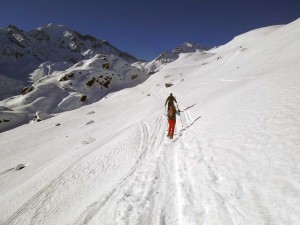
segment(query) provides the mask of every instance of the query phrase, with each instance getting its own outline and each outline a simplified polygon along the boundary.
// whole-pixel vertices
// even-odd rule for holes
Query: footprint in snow
[[[96,111],[91,111],[86,114],[94,114],[95,112]]]
[[[81,143],[85,145],[92,143],[97,139],[90,137],[88,137],[88,138],[82,141]]]
[[[91,124],[95,122],[94,120],[91,120],[84,125],[88,125]]]

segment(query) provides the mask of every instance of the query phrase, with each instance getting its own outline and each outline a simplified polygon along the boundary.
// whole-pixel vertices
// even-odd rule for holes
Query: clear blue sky
[[[214,46],[224,44],[229,41],[235,36],[253,29],[271,25],[286,24],[300,17],[300,0],[250,0],[246,1],[238,0],[169,0],[56,0],[49,1],[40,0],[0,0],[0,28],[11,24],[28,31],[49,23],[62,24],[83,34],[89,34],[97,38],[107,40],[118,48],[131,54],[141,59],[152,60],[163,51],[172,49],[184,42],[189,41],[210,46]]]

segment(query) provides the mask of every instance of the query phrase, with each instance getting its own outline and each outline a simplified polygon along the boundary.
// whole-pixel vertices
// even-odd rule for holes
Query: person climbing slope
[[[167,109],[168,115],[167,113],[168,118],[168,122],[169,126],[168,130],[168,134],[167,136],[171,139],[173,138],[175,126],[176,124],[176,113],[177,111],[175,106],[174,103],[174,102],[178,103],[177,102],[174,96],[173,96],[171,92],[170,95],[167,99],[165,104],[165,108],[167,103],[168,103],[168,111]]]
[[[170,107],[172,105],[176,106],[174,104],[174,102],[178,103],[177,102],[175,98],[172,94],[171,92],[169,97],[168,95],[168,97],[165,103],[165,107],[168,103],[168,112]]]
[[[173,139],[174,131],[176,123],[176,113],[177,111],[174,105],[170,105],[170,107],[168,111],[168,122],[169,126],[168,130],[168,134],[167,136],[171,139]]]

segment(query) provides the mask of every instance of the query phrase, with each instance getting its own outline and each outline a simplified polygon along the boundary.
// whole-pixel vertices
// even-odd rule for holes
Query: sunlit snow
[[[300,140],[300,19],[286,25],[263,28],[240,35],[227,44],[209,51],[184,54],[139,85],[109,94],[99,101],[72,111],[63,112],[40,122],[27,124],[0,134],[0,224],[156,224],[257,225],[297,225],[300,219],[300,154],[299,150]],[[177,119],[174,140],[166,138],[167,123],[164,105],[170,91],[176,98],[181,112]],[[173,85],[166,89],[166,83]]]

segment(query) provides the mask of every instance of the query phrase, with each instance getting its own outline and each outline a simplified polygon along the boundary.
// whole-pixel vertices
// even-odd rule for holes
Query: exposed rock
[[[86,83],[86,84],[89,88],[92,87],[96,80],[96,78],[95,77],[91,77],[93,78]]]
[[[37,115],[35,115],[32,120],[35,121],[40,122],[42,120],[38,118]]]
[[[87,96],[85,95],[83,95],[80,100],[82,102],[86,102],[87,100]]]
[[[21,95],[24,95],[34,90],[34,87],[32,86],[28,86],[24,88],[23,89],[21,93],[23,94]]]
[[[138,78],[139,75],[132,75],[131,78],[133,80],[137,78]]]
[[[104,63],[103,65],[102,63],[102,68],[105,69],[109,69],[110,66],[109,63]]]
[[[100,85],[106,88],[108,88],[110,83],[112,79],[112,77],[106,76],[104,79],[104,81],[100,82]]]
[[[58,81],[64,81],[71,80],[74,76],[75,75],[72,71],[71,73],[65,75]]]
[[[33,121],[39,122],[43,120],[45,120],[52,117],[52,116],[47,113],[41,111],[37,111],[33,119]]]

